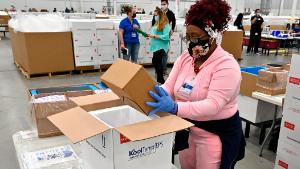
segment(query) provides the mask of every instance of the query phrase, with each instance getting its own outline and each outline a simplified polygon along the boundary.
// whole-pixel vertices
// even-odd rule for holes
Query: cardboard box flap
[[[84,106],[101,102],[101,103],[105,102],[109,102],[115,100],[120,100],[120,99],[116,94],[112,92],[107,92],[109,93],[104,93],[97,95],[91,95],[78,97],[72,98],[69,99],[78,105],[80,107]]]
[[[118,88],[124,89],[127,84],[135,75],[142,67],[141,65],[135,64],[128,61],[122,60],[123,59],[119,59],[114,63],[113,63],[109,69],[101,76],[101,81],[102,81],[106,84],[113,84],[118,86]],[[111,88],[109,85],[107,86]],[[130,68],[130,69],[128,68],[129,66]]]
[[[68,137],[73,143],[77,143],[85,139],[89,138],[105,131],[109,129],[109,127],[102,123],[92,116],[87,112],[81,108],[80,107],[76,107],[76,108],[71,109],[55,115],[49,116],[48,119]]]
[[[193,126],[195,125],[177,116],[171,115],[160,118],[143,122],[137,123],[131,125],[123,126],[115,129],[127,138],[132,141],[137,141],[146,139],[169,133],[179,131]]]

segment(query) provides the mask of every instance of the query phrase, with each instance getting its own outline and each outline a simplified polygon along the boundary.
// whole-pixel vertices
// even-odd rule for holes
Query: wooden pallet
[[[112,64],[102,64],[104,65],[100,65],[100,71],[103,72],[107,70]]]
[[[28,79],[41,77],[45,77],[60,76],[72,75],[72,71],[66,71],[56,72],[40,73],[34,74],[30,74],[25,70],[16,62],[14,62],[14,63],[21,73]]]
[[[75,72],[78,74],[79,71],[80,74],[87,73],[97,73],[105,71],[113,64],[103,64],[96,68],[93,66],[84,66],[76,67],[74,71]]]
[[[73,72],[73,73],[77,74],[92,73],[97,73],[101,72],[100,67],[98,68],[93,67],[95,66],[79,66],[78,67],[77,66]]]

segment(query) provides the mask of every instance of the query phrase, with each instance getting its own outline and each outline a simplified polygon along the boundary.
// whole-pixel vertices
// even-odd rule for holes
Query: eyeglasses
[[[186,43],[190,42],[197,43],[200,41],[207,40],[207,38],[206,37],[208,36],[197,37],[192,37],[187,34],[183,39],[184,42]]]

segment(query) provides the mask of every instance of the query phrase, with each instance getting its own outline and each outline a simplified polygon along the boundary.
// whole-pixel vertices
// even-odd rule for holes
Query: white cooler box
[[[297,169],[299,168],[300,152],[300,143],[295,142],[292,140],[291,140],[280,138],[278,142],[277,157],[276,156],[275,168],[278,169]]]
[[[160,136],[139,141],[132,142],[120,134],[116,129],[117,128],[122,126],[144,121],[150,120],[150,118],[132,108],[127,106],[115,108],[91,112],[89,113],[99,120],[107,124],[111,129],[103,133],[82,142],[82,146],[83,160],[87,163],[86,169],[97,169],[99,165],[106,169],[127,169],[138,168],[149,169],[172,169],[171,160],[171,153],[173,143],[174,135],[173,133],[167,134]]]
[[[89,113],[78,107],[50,117],[51,122],[55,124],[65,135],[71,139],[73,143],[81,142],[83,156],[82,157],[85,162],[85,169],[99,169],[100,165],[102,169],[135,169],[139,168],[146,169],[171,169],[172,148],[174,139],[174,132],[192,126],[192,124],[176,116],[168,116],[160,118],[151,118],[129,106],[121,106],[90,112]]]

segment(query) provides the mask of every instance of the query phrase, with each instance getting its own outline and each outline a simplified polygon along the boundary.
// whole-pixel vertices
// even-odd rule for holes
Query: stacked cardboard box
[[[292,59],[291,67],[289,75],[286,94],[283,112],[283,117],[280,131],[280,135],[277,153],[276,163],[275,165],[276,169],[290,169],[299,168],[300,150],[300,70],[299,66],[300,60],[300,55],[294,55]]]
[[[281,69],[275,69],[269,68],[271,69],[263,70],[259,70],[259,74],[256,86],[257,87],[257,91],[263,93],[270,95],[275,95],[284,94],[286,90],[287,80],[288,75],[288,71]]]

